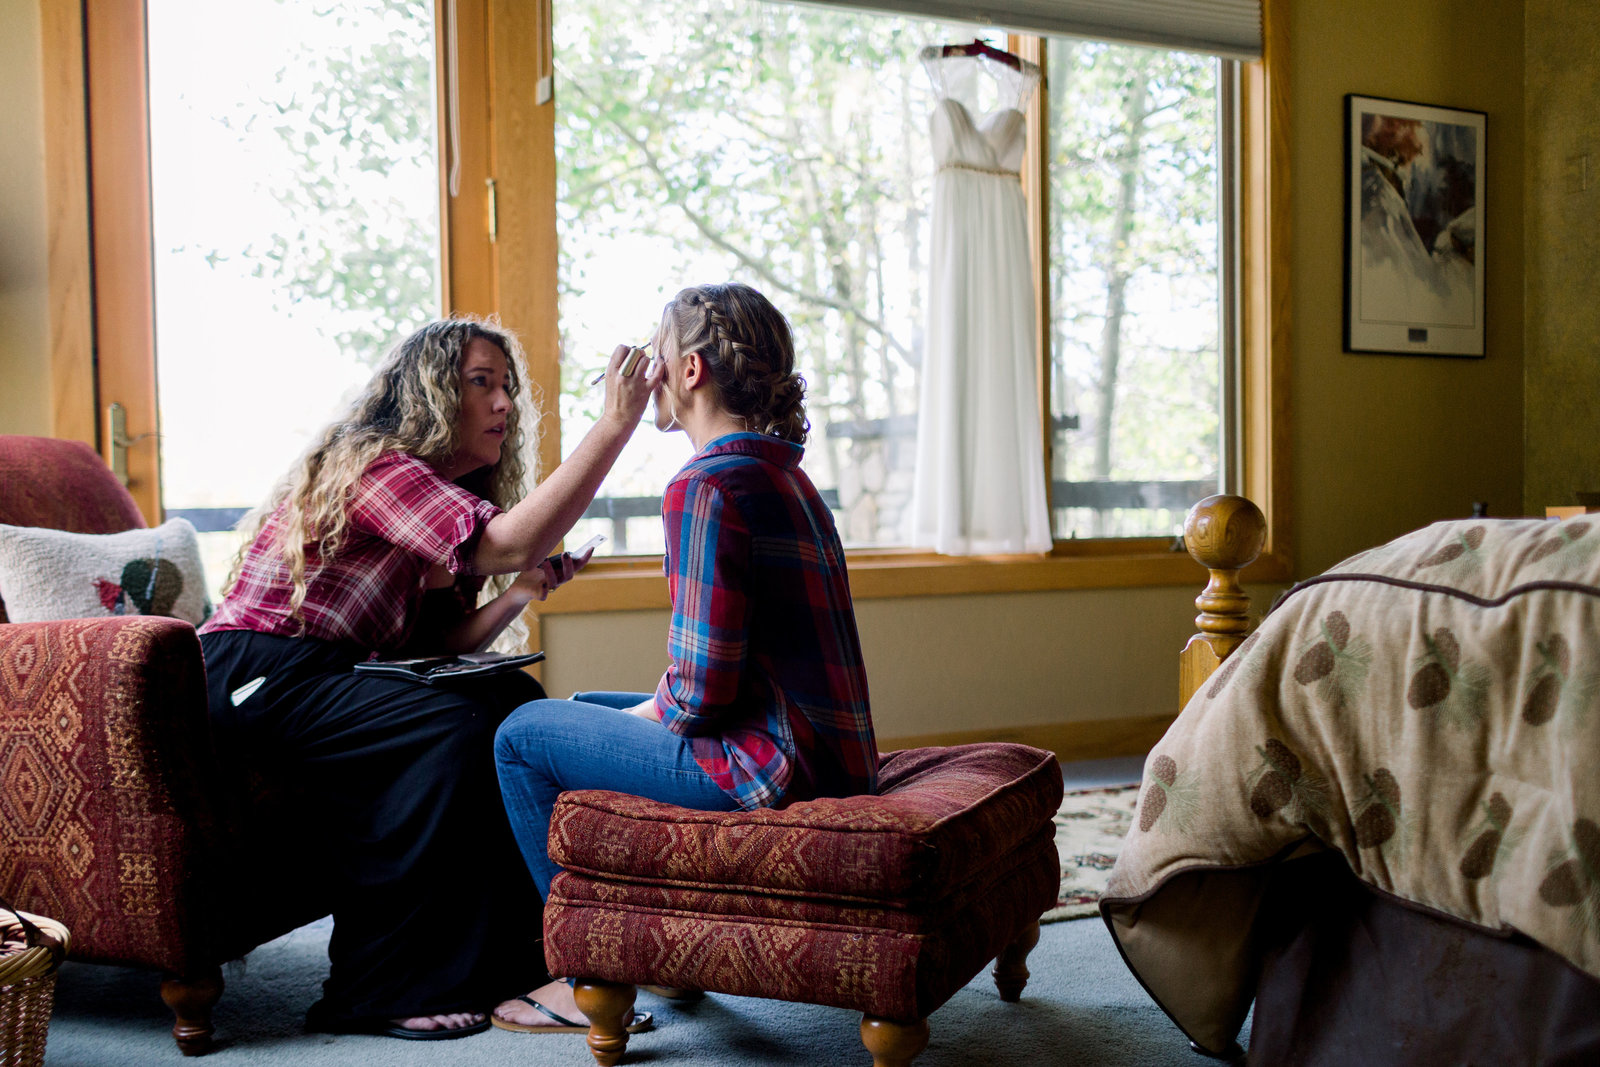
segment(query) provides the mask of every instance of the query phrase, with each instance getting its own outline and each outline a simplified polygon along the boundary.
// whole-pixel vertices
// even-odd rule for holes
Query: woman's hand
[[[657,722],[661,721],[660,712],[653,697],[630,708],[621,709],[626,713]]]
[[[627,425],[630,429],[640,421],[651,396],[663,378],[665,372],[664,361],[651,359],[642,351],[625,344],[616,346],[607,367],[604,409],[603,417],[613,418]],[[621,371],[636,350],[638,355],[629,374],[625,375]]]
[[[595,548],[591,547],[579,557],[565,552],[543,559],[538,566],[522,572],[513,582],[510,589],[529,594],[533,599],[544,601],[552,590],[569,581],[590,562]]]

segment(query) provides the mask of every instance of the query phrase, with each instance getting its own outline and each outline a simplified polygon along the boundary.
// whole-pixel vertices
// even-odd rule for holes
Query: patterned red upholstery
[[[0,893],[20,907],[59,919],[71,929],[73,959],[149,967],[191,978],[328,910],[285,890],[295,871],[261,835],[272,820],[255,807],[242,816],[242,800],[222,786],[211,746],[201,652],[193,626],[168,617],[129,616],[0,626]],[[0,434],[0,523],[49,527],[84,533],[112,533],[145,525],[131,498],[90,448],[77,442]]]
[[[634,984],[655,984],[831,1005],[901,1022],[920,1020],[936,1009],[1054,903],[1060,877],[1052,821],[1063,795],[1060,768],[1052,754],[1022,745],[995,744],[910,750],[888,754],[880,765],[880,796],[797,803],[785,809],[740,813],[694,812],[618,794],[589,791],[563,794],[552,819],[551,854],[567,869],[555,879],[545,913],[546,957],[552,973]]]
[[[598,876],[778,892],[820,899],[862,899],[909,906],[942,896],[964,876],[1010,853],[1054,815],[1061,801],[1060,770],[1053,754],[1025,746],[990,744],[908,750],[888,754],[880,765],[880,795],[867,805],[859,798],[808,800],[785,808],[731,813],[697,812],[604,790],[566,793],[552,817],[550,856],[567,870]]]
[[[180,974],[217,960],[211,924],[184,920],[205,915],[204,887],[223,845],[209,799],[213,790],[202,661],[193,626],[163,617],[130,617],[0,626],[0,892],[25,909],[58,918],[73,932],[73,958],[150,966]]]
[[[103,534],[141,528],[146,525],[131,496],[116,480],[99,456],[86,443],[37,437],[0,435],[0,524],[35,526],[80,533]]]
[[[80,442],[26,436],[0,435],[0,524],[41,527],[78,533],[107,534],[146,526],[132,498],[91,448]],[[6,622],[4,603],[0,601],[0,623]]]

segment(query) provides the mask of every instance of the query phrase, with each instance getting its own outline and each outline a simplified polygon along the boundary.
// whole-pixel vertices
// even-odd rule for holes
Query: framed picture
[[[1345,351],[1482,357],[1484,353],[1484,251],[1486,116],[1481,113],[1350,94],[1346,96],[1346,251],[1344,347]]]

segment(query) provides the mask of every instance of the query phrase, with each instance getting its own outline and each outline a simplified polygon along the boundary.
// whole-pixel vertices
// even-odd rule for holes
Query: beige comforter
[[[1600,520],[1596,517],[1562,522],[1480,520],[1440,523],[1353,558],[1295,589],[1194,697],[1146,761],[1138,811],[1101,909],[1130,967],[1185,1032],[1208,1050],[1222,1051],[1238,1032],[1253,993],[1253,926],[1264,866],[1311,850],[1338,849],[1357,876],[1383,892],[1490,930],[1518,930],[1600,978]]]

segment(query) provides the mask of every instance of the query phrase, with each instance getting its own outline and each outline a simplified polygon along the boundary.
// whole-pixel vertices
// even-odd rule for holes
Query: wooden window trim
[[[144,23],[142,0],[101,0],[83,7],[40,0],[48,81],[46,149],[50,201],[51,368],[56,434],[93,440],[99,419],[94,375],[126,378],[146,401],[130,414],[130,434],[156,432]],[[532,381],[545,399],[559,396],[554,105],[534,103],[535,85],[549,68],[550,0],[458,0],[461,159],[460,196],[442,197],[447,307],[453,311],[498,315],[523,338]],[[1288,95],[1287,0],[1265,0],[1263,61],[1242,66],[1241,145],[1243,297],[1244,489],[1268,518],[1268,548],[1246,574],[1249,581],[1285,581],[1292,575],[1289,487]],[[954,558],[907,550],[851,553],[852,591],[861,599],[982,593],[1192,584],[1204,571],[1163,537],[1128,541],[1060,541],[1047,556]],[[540,607],[540,614],[665,609],[668,597],[658,558],[599,561]],[[135,449],[132,489],[152,524],[161,518],[152,458],[146,472]],[[552,471],[560,457],[557,405],[544,403],[539,448],[542,471]],[[498,241],[488,241],[486,181],[495,178]]]

